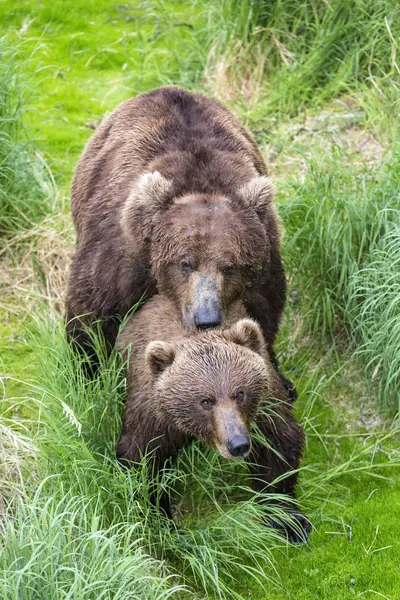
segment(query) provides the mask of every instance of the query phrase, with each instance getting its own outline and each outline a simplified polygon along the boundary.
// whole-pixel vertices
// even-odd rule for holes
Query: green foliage
[[[65,0],[58,2],[33,3],[29,0],[3,0],[0,9],[3,24],[9,29],[8,43],[17,41],[24,55],[32,58],[25,67],[30,72],[42,69],[40,76],[35,78],[35,94],[31,101],[32,109],[26,117],[27,122],[36,133],[38,146],[44,153],[58,183],[65,191],[69,190],[72,173],[84,145],[103,116],[112,111],[118,103],[138,94],[162,85],[184,85],[192,89],[197,87],[201,78],[209,47],[203,19],[206,3],[194,4],[188,1],[173,3],[161,0],[114,4],[108,0]]]
[[[375,382],[384,405],[393,406],[394,398],[398,402],[398,384],[400,371],[399,334],[399,320],[398,253],[400,236],[399,232],[400,166],[398,154],[386,165],[375,171],[355,176],[353,165],[344,165],[341,155],[337,154],[330,159],[311,165],[304,182],[291,184],[288,199],[282,204],[282,213],[285,229],[285,259],[294,284],[299,290],[302,304],[304,330],[310,329],[315,337],[321,340],[330,338],[341,329],[345,329],[365,367],[368,380]]]
[[[362,359],[368,379],[377,387],[379,398],[384,406],[395,406],[400,411],[400,243],[400,210],[395,210],[386,215],[388,231],[378,242],[366,259],[362,269],[353,275],[349,283],[348,301],[346,308],[346,318],[352,325],[352,331],[356,344],[356,354]],[[398,195],[396,202],[400,202]]]
[[[42,600],[44,588],[47,598],[69,597],[82,599],[123,597],[144,598],[244,598],[251,589],[255,598],[281,597],[282,580],[288,585],[285,566],[289,555],[297,556],[298,550],[287,550],[284,542],[264,524],[266,519],[282,517],[282,510],[272,504],[259,504],[257,496],[249,489],[246,470],[242,464],[222,461],[213,450],[194,445],[181,454],[176,465],[167,467],[156,480],[149,471],[150,463],[144,459],[136,470],[126,471],[114,460],[114,447],[120,428],[120,417],[125,390],[122,360],[116,353],[111,358],[101,357],[100,377],[90,380],[85,377],[83,360],[73,353],[64,338],[62,321],[57,317],[52,324],[40,320],[34,332],[33,346],[41,364],[38,383],[19,401],[37,409],[29,426],[36,458],[21,459],[17,484],[8,483],[18,496],[7,494],[11,499],[0,522],[4,543],[0,550],[0,589],[5,599]],[[342,364],[335,366],[334,356],[318,365],[311,376],[306,374],[310,354],[297,353],[293,358],[297,371],[296,377],[303,400],[299,408],[307,433],[308,455],[301,473],[300,498],[316,527],[340,527],[339,515],[351,491],[359,501],[359,513],[364,514],[363,505],[381,478],[380,489],[386,484],[388,494],[395,494],[388,478],[395,476],[399,461],[393,446],[395,432],[369,436],[363,444],[345,439],[338,444],[340,426],[331,411],[329,396],[341,385]],[[148,502],[154,488],[158,494],[167,489],[172,495],[178,529]],[[316,531],[320,551],[324,550],[321,567],[330,564],[333,550],[330,538]],[[374,523],[373,514],[368,512],[368,536]],[[265,493],[262,499],[271,501],[278,498]],[[35,460],[35,476],[32,482],[32,460]],[[358,550],[363,539],[357,539]],[[355,553],[352,566],[358,561]],[[277,573],[276,562],[282,566]]]
[[[282,214],[285,230],[285,257],[287,266],[295,281],[300,287],[306,312],[305,317],[314,334],[323,338],[334,333],[336,325],[345,324],[345,314],[349,293],[349,283],[352,276],[362,268],[368,255],[379,243],[381,238],[391,225],[391,216],[398,206],[400,187],[400,174],[398,157],[380,173],[371,172],[354,177],[354,165],[343,165],[340,154],[318,164],[312,163],[303,183],[291,183],[288,198],[282,205]]]
[[[400,29],[400,9],[398,4],[389,0],[342,0],[306,2],[295,0],[226,0],[214,4],[217,24],[215,35],[219,41],[219,51],[230,55],[239,42],[247,55],[248,64],[256,58],[265,64],[265,82],[263,93],[266,111],[290,114],[296,113],[309,104],[320,104],[344,92],[356,89],[367,81],[371,85],[383,88],[382,95],[387,88],[399,89],[399,81],[396,55]]]
[[[175,584],[174,580],[165,574],[161,563],[146,556],[141,547],[136,524],[119,522],[113,528],[103,529],[102,516],[94,498],[76,498],[60,484],[58,497],[50,497],[43,489],[47,485],[46,480],[30,499],[21,496],[0,524],[2,543],[0,550],[0,593],[3,600],[33,600],[66,598],[84,600],[111,600],[131,598],[138,599],[149,598],[161,600],[177,596],[181,598],[182,587]]]
[[[36,153],[33,145],[26,134],[23,124],[23,114],[27,104],[26,97],[26,86],[21,75],[21,61],[16,51],[11,51],[5,39],[1,37],[0,42],[0,236],[12,236],[20,230],[31,227],[34,223],[43,219],[49,212],[55,196],[55,191],[50,173],[43,159]]]
[[[137,571],[141,556],[149,554],[166,563],[168,572],[180,574],[180,581],[208,597],[241,598],[236,589],[243,576],[267,591],[276,578],[272,566],[272,550],[286,543],[264,523],[269,518],[289,519],[277,505],[261,504],[244,479],[243,466],[235,473],[230,465],[226,468],[213,451],[204,452],[195,446],[183,454],[177,467],[168,467],[155,479],[151,472],[151,463],[145,458],[137,469],[126,471],[115,461],[115,447],[121,427],[120,417],[125,393],[124,365],[116,351],[110,358],[100,355],[99,377],[88,380],[84,368],[84,360],[75,354],[64,338],[62,321],[57,317],[52,328],[39,322],[34,344],[41,361],[42,376],[38,386],[32,386],[32,394],[23,401],[37,407],[38,421],[35,443],[40,457],[40,468],[37,479],[42,482],[37,491],[26,488],[16,521],[23,528],[12,551],[19,559],[16,576],[23,572],[31,547],[38,548],[28,574],[20,579],[19,593],[23,595],[29,587],[40,589],[42,577],[49,582],[49,598],[57,598],[57,592],[73,582],[77,593],[89,573],[90,586],[82,592],[82,598],[91,598],[100,585],[101,562],[110,551],[106,572],[127,570],[122,589],[127,593],[146,588],[147,580],[141,580],[147,568]],[[190,514],[200,508],[197,519],[188,526],[183,518],[179,530],[149,503],[149,498],[154,489],[159,496],[164,489],[183,499],[183,503],[175,499],[178,513],[186,510]],[[111,594],[119,580],[111,577],[105,590]],[[43,532],[43,520],[58,525]],[[7,545],[4,579],[8,568],[10,549]],[[7,534],[11,539],[17,525],[13,524]],[[202,490],[202,504],[195,490]],[[102,347],[101,340],[96,337],[98,350]],[[141,591],[137,597],[152,597]],[[159,580],[150,583],[157,587]]]

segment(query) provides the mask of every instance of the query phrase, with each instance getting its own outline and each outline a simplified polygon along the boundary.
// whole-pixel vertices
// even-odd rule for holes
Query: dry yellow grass
[[[0,308],[5,314],[10,313],[17,315],[33,309],[38,300],[46,303],[52,309],[62,313],[63,309],[69,268],[74,248],[74,230],[69,214],[63,212],[58,215],[47,218],[39,225],[11,240],[2,253],[0,260],[0,284],[2,288],[2,298],[0,302]],[[24,241],[24,245],[19,245],[20,241]]]

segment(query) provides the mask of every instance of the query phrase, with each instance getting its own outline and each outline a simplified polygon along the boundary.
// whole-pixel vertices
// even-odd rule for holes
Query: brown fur
[[[170,298],[185,325],[192,328],[198,309],[218,312],[224,326],[232,303],[239,299],[244,301],[250,315],[260,323],[268,347],[271,353],[285,299],[285,278],[279,252],[279,231],[272,200],[272,190],[262,158],[252,138],[229,111],[213,100],[186,92],[179,88],[162,88],[122,103],[98,129],[88,144],[78,165],[72,187],[72,213],[77,232],[77,248],[70,275],[67,303],[68,326],[73,335],[84,342],[78,316],[86,323],[104,318],[104,334],[110,345],[114,344],[119,320],[143,296],[151,297],[157,291]]]
[[[122,433],[116,450],[120,460],[137,462],[147,452],[151,452],[157,469],[168,458],[174,455],[194,438],[215,446],[224,457],[233,458],[229,451],[229,437],[238,434],[249,435],[251,424],[255,421],[268,441],[268,447],[254,442],[250,456],[257,466],[253,466],[252,475],[255,488],[260,490],[269,485],[269,490],[295,497],[296,474],[284,475],[299,466],[303,442],[302,430],[294,418],[279,376],[271,364],[260,329],[256,323],[248,319],[241,303],[236,303],[231,312],[231,321],[226,329],[190,333],[183,327],[172,302],[160,296],[155,296],[128,323],[120,337],[119,347],[122,351],[130,345],[130,361],[128,371],[128,398],[125,409]],[[274,398],[273,407],[267,416],[259,410],[268,406]],[[203,408],[200,402],[211,398],[212,408]]]

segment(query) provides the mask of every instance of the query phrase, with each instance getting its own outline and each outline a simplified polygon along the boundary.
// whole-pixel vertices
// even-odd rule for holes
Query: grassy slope
[[[14,32],[10,37],[21,40],[21,53],[27,56],[40,44],[35,57],[46,68],[37,80],[36,97],[28,121],[55,174],[62,191],[66,193],[74,165],[92,130],[85,124],[95,122],[119,102],[132,94],[162,83],[197,84],[198,68],[189,58],[197,52],[202,38],[194,40],[188,27],[171,27],[178,23],[190,23],[199,18],[188,9],[188,4],[166,3],[168,15],[160,19],[165,33],[151,40],[157,25],[149,7],[139,12],[134,8],[118,13],[115,6],[107,2],[70,1],[56,3],[4,2],[0,5],[3,23]],[[388,481],[353,474],[327,484],[322,492],[313,494],[305,501],[318,529],[312,534],[310,546],[291,550],[277,559],[284,592],[271,592],[271,598],[312,599],[316,598],[343,599],[357,597],[372,598],[379,595],[393,599],[400,597],[400,584],[398,575],[400,548],[392,533],[397,530],[400,495],[397,485],[399,478],[394,469]],[[306,362],[325,359],[318,376],[333,379],[321,389],[322,397],[312,392],[303,394],[298,404],[298,413],[308,415],[309,406],[313,404],[307,426],[309,442],[304,464],[314,465],[317,474],[342,463],[363,448],[363,435],[375,427],[359,422],[360,400],[365,394],[355,370],[348,368],[344,374],[335,376],[338,363],[323,351],[287,343],[289,331],[282,333],[287,368],[292,367],[292,377],[299,381]],[[33,369],[35,358],[32,354],[21,356],[22,347],[8,339],[16,321],[11,318],[9,327],[1,329],[7,351],[2,354],[8,369],[23,379],[26,362]],[[303,377],[303,385],[308,388],[319,381],[319,377],[311,379],[309,369]],[[391,443],[383,448],[394,461],[396,456]],[[353,521],[351,544],[348,525]],[[253,590],[252,597],[264,597]],[[304,492],[311,490],[304,482]]]

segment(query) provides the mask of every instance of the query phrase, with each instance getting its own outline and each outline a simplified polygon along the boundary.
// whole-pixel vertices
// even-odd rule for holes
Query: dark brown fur
[[[296,473],[286,474],[298,468],[303,444],[302,429],[294,418],[280,379],[270,361],[260,329],[256,323],[248,319],[240,302],[232,308],[230,328],[190,333],[183,327],[172,302],[160,296],[155,296],[130,320],[122,333],[119,343],[121,351],[131,344],[128,374],[128,398],[125,409],[122,433],[116,450],[120,460],[138,462],[146,452],[151,452],[157,469],[169,458],[196,438],[216,447],[225,458],[233,458],[229,451],[229,437],[238,433],[249,435],[251,424],[256,421],[268,442],[268,448],[254,442],[250,456],[253,463],[252,472],[254,486],[258,491],[268,487],[268,491],[295,497]],[[204,408],[200,402],[210,398],[214,406]],[[272,408],[268,415],[260,409],[268,407],[272,400]],[[296,516],[300,521],[305,518],[296,510]],[[164,499],[164,508],[169,514],[169,505]]]
[[[285,299],[286,282],[279,252],[279,231],[272,200],[272,191],[263,160],[252,138],[231,113],[218,103],[199,95],[190,94],[179,88],[162,88],[122,103],[98,129],[88,144],[78,165],[72,187],[72,213],[77,232],[77,247],[69,281],[67,311],[70,332],[84,344],[85,340],[77,317],[89,324],[95,319],[105,319],[104,332],[109,345],[114,345],[119,319],[143,296],[152,297],[157,291],[171,299],[186,326],[191,328],[198,307],[219,311],[224,326],[232,302],[242,299],[251,317],[259,322],[271,353]]]

